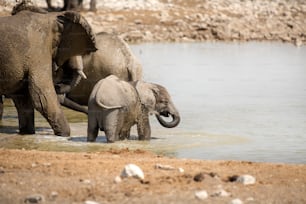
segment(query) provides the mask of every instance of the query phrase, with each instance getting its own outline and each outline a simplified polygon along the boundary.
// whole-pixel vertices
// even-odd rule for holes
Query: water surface
[[[296,47],[290,44],[272,43],[257,43],[253,42],[244,44],[228,43],[191,43],[169,44],[144,44],[131,46],[133,51],[144,65],[144,80],[164,85],[170,93],[181,114],[181,123],[177,128],[167,129],[160,126],[155,118],[151,117],[152,131],[152,140],[148,142],[140,142],[136,140],[131,140],[119,142],[110,145],[105,143],[104,133],[100,131],[98,143],[92,144],[85,143],[86,137],[87,120],[84,115],[67,110],[64,111],[70,121],[73,137],[69,139],[54,136],[46,121],[38,113],[36,119],[37,135],[21,136],[16,134],[17,121],[15,109],[6,104],[4,120],[0,124],[0,147],[66,151],[100,151],[111,148],[123,148],[152,150],[158,153],[181,158],[248,160],[252,161],[298,163],[306,163],[306,47]]]

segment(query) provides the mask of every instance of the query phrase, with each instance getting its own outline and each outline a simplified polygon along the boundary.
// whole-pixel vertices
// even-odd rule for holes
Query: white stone
[[[203,200],[207,198],[208,198],[208,194],[207,191],[203,190],[201,191],[196,191],[195,193],[195,197],[201,200]]]
[[[169,165],[156,164],[155,167],[155,168],[165,170],[175,170],[175,168]]]
[[[179,166],[178,170],[180,173],[184,173],[184,169],[180,167]]]
[[[211,196],[216,197],[226,197],[231,196],[229,195],[231,194],[226,191],[222,189],[219,189],[215,191]]]
[[[239,176],[236,181],[237,182],[241,183],[245,185],[248,185],[255,184],[256,180],[255,177],[254,177],[250,175],[241,175],[243,176]]]
[[[133,164],[129,164],[125,166],[121,174],[121,178],[132,177],[140,179],[144,179],[144,174],[140,167],[136,166],[138,165]]]
[[[243,204],[243,203],[240,199],[236,198],[236,199],[231,200],[230,204]]]
[[[115,183],[120,183],[122,180],[120,176],[116,176],[114,180]]]
[[[83,203],[85,204],[100,204],[97,202],[88,200]]]
[[[91,184],[91,180],[87,179],[83,180],[81,180],[82,183],[87,184]]]

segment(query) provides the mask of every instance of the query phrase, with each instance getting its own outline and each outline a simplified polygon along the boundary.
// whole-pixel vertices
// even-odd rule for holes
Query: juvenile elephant
[[[130,137],[130,130],[133,125],[137,124],[137,128],[139,140],[150,140],[151,132],[149,120],[149,113],[154,113],[162,126],[169,128],[177,126],[180,121],[179,113],[175,107],[168,92],[163,86],[151,83],[147,83],[142,81],[130,82],[124,81],[113,75],[99,81],[95,86],[90,96],[88,104],[88,120],[87,141],[94,142],[97,137],[99,128],[104,131],[108,142],[112,142]],[[172,118],[172,121],[166,122],[161,116],[169,117],[169,114]]]
[[[115,75],[122,80],[129,81],[136,81],[142,79],[142,66],[132,52],[127,44],[121,38],[116,35],[109,34],[105,33],[97,33],[96,36],[96,42],[98,50],[96,52],[85,55],[82,57],[83,61],[83,70],[88,79],[82,80],[77,84],[75,88],[71,88],[70,92],[66,94],[65,99],[68,103],[64,104],[66,107],[71,108],[75,110],[87,113],[87,107],[82,107],[87,106],[90,94],[93,88],[98,81],[110,75]],[[64,63],[63,70],[71,70],[76,69],[70,67],[71,64]],[[69,73],[67,78],[72,77]],[[75,106],[75,104],[82,105],[82,106]]]
[[[60,107],[53,84],[53,75],[55,71],[55,67],[59,67],[69,59],[78,55],[84,55],[96,51],[95,38],[90,26],[85,19],[79,14],[75,12],[51,13],[44,14],[27,11],[22,11],[13,16],[5,17],[0,18],[0,31],[1,35],[0,42],[0,95],[4,95],[12,98],[17,109],[19,122],[19,130],[20,134],[35,134],[34,119],[34,108],[40,112],[47,120],[54,131],[55,135],[70,136],[70,129],[67,121]]]

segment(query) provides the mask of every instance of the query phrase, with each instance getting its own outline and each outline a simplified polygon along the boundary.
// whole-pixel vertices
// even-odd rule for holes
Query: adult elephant
[[[54,67],[59,67],[70,58],[79,55],[84,55],[96,51],[95,38],[90,26],[85,19],[79,14],[75,12],[50,13],[44,14],[27,11],[22,11],[13,16],[5,17],[0,18],[0,31],[1,35],[0,42],[1,45],[0,50],[0,95],[4,95],[12,98],[17,110],[19,122],[19,134],[35,134],[34,117],[34,109],[38,110],[46,119],[54,131],[55,135],[70,136],[70,130],[69,125],[60,107],[54,87],[53,80],[53,73],[56,71]]]
[[[92,90],[96,83],[100,80],[110,75],[114,75],[122,80],[129,81],[133,81],[142,80],[142,66],[132,52],[127,44],[121,38],[116,35],[108,34],[103,32],[96,34],[96,42],[98,50],[96,52],[85,55],[82,57],[83,61],[83,70],[88,79],[84,80],[81,80],[79,84],[72,88],[70,92],[66,94],[66,103],[62,103],[67,107],[82,112],[87,113],[87,106],[89,97]],[[64,70],[71,70],[70,65],[66,63],[63,67]],[[79,107],[74,106],[74,104],[84,105]],[[68,78],[72,76],[68,73]]]
[[[63,11],[68,10],[78,10],[82,9],[82,6],[83,0],[64,0],[64,5],[62,9]],[[90,3],[90,10],[92,11],[96,11],[96,0],[91,0]],[[46,0],[47,4],[49,10],[54,10],[54,7],[52,5],[51,0]]]

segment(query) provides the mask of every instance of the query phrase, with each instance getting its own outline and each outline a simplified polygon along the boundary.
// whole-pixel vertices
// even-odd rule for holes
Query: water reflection
[[[298,48],[288,44],[268,43],[253,43],[237,44],[215,43],[188,43],[184,44],[155,44],[133,45],[132,49],[139,58],[144,67],[144,75],[146,80],[164,85],[169,91],[182,117],[181,124],[175,129],[166,129],[160,126],[154,117],[151,117],[152,131],[152,141],[126,140],[107,145],[104,133],[100,131],[97,143],[86,143],[87,119],[84,114],[65,109],[65,114],[70,122],[72,135],[70,139],[54,136],[45,119],[36,113],[36,135],[21,136],[16,134],[18,125],[15,110],[7,100],[5,109],[4,118],[0,125],[0,147],[64,151],[101,151],[112,148],[144,149],[171,156],[204,159],[232,159],[258,161],[306,163],[306,64],[306,47]],[[134,129],[132,135],[136,134]]]

